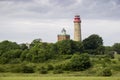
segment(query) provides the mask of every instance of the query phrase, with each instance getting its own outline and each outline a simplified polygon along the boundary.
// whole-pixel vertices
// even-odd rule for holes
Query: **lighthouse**
[[[74,20],[74,41],[82,41],[81,36],[81,20],[79,15],[75,15]]]

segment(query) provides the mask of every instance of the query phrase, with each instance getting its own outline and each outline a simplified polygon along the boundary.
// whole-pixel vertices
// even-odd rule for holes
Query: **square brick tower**
[[[70,35],[66,34],[66,30],[63,28],[61,32],[62,33],[58,35],[58,41],[66,40],[70,40]]]

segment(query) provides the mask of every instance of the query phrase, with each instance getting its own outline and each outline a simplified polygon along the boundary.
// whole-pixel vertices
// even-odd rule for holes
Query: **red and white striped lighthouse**
[[[74,20],[74,41],[82,41],[81,32],[81,20],[79,15],[75,15]]]

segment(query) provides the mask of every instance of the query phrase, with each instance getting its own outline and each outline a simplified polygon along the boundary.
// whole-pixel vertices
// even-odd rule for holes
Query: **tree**
[[[22,53],[21,58],[21,60],[26,60],[30,62],[36,62],[34,63],[42,62],[46,61],[52,58],[53,58],[54,54],[55,56],[56,51],[54,45],[50,43],[44,43],[40,42],[35,44],[33,44],[35,45],[31,47],[27,53],[27,54],[24,55],[24,53]]]
[[[63,41],[58,41],[56,44],[58,49],[58,53],[63,54],[71,54],[72,52],[71,40],[61,40]]]
[[[72,53],[83,53],[84,49],[83,44],[80,42],[76,41],[72,41]]]
[[[120,53],[120,43],[116,43],[112,46],[113,48],[113,50],[117,52],[119,55]]]
[[[25,45],[27,44],[22,43],[24,44],[20,44],[20,48],[23,50],[27,49],[29,48]]]
[[[113,51],[113,47],[111,46],[104,46],[105,48],[105,53],[109,53],[109,52]]]
[[[81,53],[79,52],[83,52],[83,46],[81,42],[71,41],[73,40],[64,40],[60,41],[56,43],[59,55],[60,54],[72,54],[77,52]]]
[[[7,51],[16,49],[20,49],[20,47],[17,43],[6,40],[4,42],[3,40],[0,44],[0,52],[3,53]]]
[[[104,54],[105,52],[105,47],[103,46],[99,46],[97,49],[97,53],[100,54]]]
[[[29,51],[28,50],[24,50],[24,52],[23,50],[20,56],[20,60],[22,61],[25,61],[27,57],[27,55]]]
[[[84,48],[87,52],[91,54],[96,54],[94,53],[98,52],[99,49],[99,47],[103,46],[103,42],[102,37],[98,36],[100,35],[92,34],[94,35],[91,35],[87,38],[83,40],[83,44]],[[100,50],[102,49],[101,47]],[[98,49],[98,50],[97,50],[97,49]]]
[[[34,45],[41,43],[42,39],[35,39],[31,42],[30,47],[36,46]]]
[[[16,63],[21,61],[17,58],[20,58],[20,56],[22,52],[20,49],[15,49],[17,50],[10,50],[6,52],[2,55],[0,60],[5,61],[2,63]]]

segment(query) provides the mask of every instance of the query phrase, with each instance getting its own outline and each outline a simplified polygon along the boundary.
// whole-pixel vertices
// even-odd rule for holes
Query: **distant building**
[[[63,28],[61,32],[62,33],[58,35],[58,41],[66,40],[70,40],[70,35],[66,34],[66,30]]]

